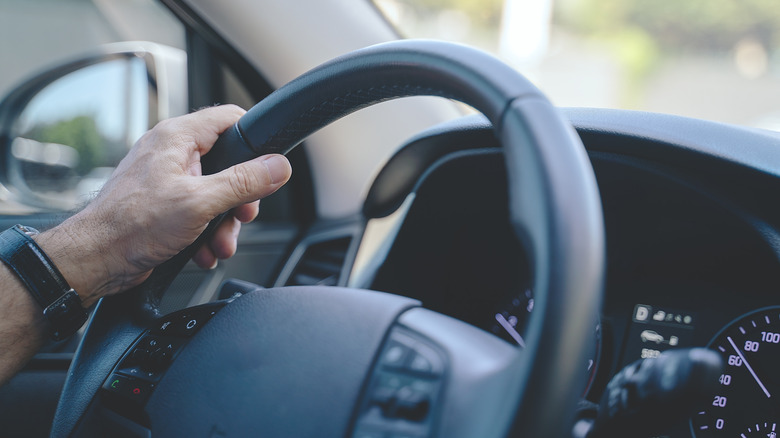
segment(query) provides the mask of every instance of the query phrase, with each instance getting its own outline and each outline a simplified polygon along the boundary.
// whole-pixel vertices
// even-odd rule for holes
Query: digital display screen
[[[692,334],[696,321],[696,314],[692,312],[664,307],[644,304],[637,304],[634,308],[623,363],[628,364],[638,359],[656,357],[666,350],[676,348],[689,347],[691,342]]]

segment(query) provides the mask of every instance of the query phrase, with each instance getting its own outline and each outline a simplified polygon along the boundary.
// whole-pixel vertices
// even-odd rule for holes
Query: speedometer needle
[[[755,380],[764,392],[769,399],[771,396],[769,392],[765,386],[761,381],[742,353],[739,349],[735,344],[731,337],[727,337],[727,339],[739,356],[744,364]]]
[[[517,343],[521,348],[525,348],[526,346],[523,338],[512,325],[506,319],[501,313],[496,313],[495,317],[497,321],[507,332]]]

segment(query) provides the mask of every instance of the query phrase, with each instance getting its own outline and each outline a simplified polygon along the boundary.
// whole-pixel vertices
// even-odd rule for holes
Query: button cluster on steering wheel
[[[439,395],[446,368],[444,356],[429,342],[412,332],[396,326],[392,331],[381,353],[376,367],[371,378],[369,389],[361,405],[361,410],[353,438],[363,438],[428,437],[432,431],[433,427],[434,408]]]
[[[169,314],[157,321],[153,327],[142,334],[127,351],[102,386],[103,392],[108,398],[127,405],[141,407],[146,402],[164,373],[191,336],[195,333],[224,306],[226,302],[217,302],[182,310]]]

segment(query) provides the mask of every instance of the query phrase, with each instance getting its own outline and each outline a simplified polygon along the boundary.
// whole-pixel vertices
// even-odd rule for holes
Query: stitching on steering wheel
[[[430,95],[453,99],[453,95],[437,88],[406,84],[386,84],[362,89],[357,89],[321,102],[304,112],[271,135],[266,143],[297,141],[298,137],[311,131],[313,126],[323,125],[323,119],[328,120],[338,117],[346,112],[351,113],[371,105],[395,98],[422,95]]]

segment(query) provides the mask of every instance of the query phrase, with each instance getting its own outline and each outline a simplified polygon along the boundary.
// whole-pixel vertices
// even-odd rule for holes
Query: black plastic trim
[[[225,63],[231,67],[241,81],[247,88],[253,98],[259,101],[272,92],[274,88],[259,73],[244,56],[235,49],[217,32],[190,7],[180,0],[160,0],[185,26],[189,30],[200,38],[209,46],[213,48],[213,53],[221,58]],[[189,46],[190,35],[188,31],[188,44]]]
[[[743,192],[742,188],[734,186],[725,175],[735,172],[746,173],[756,180],[756,187],[770,183],[780,175],[780,137],[777,133],[676,116],[630,111],[577,108],[562,110],[573,124],[589,153],[600,152],[629,156],[661,164],[684,167],[703,175],[716,176],[722,183],[718,188],[722,191],[744,199],[738,192]],[[412,191],[429,167],[439,159],[453,152],[468,149],[497,147],[498,143],[493,134],[493,127],[484,116],[474,115],[441,124],[421,133],[407,142],[381,169],[369,191],[363,209],[366,218],[383,217],[395,211]],[[748,200],[758,208],[766,204],[760,200]]]

